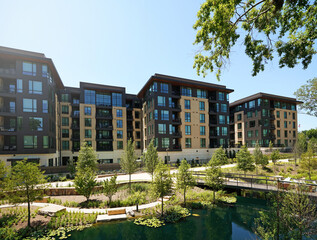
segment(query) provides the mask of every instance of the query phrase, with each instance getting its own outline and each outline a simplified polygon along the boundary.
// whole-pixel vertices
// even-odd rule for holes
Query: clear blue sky
[[[235,90],[230,96],[230,102],[258,92],[264,92],[292,97],[294,92],[309,79],[317,76],[317,57],[313,57],[313,62],[306,71],[299,66],[293,69],[278,69],[277,61],[267,64],[265,72],[260,73],[257,77],[251,77],[252,63],[244,54],[244,48],[241,41],[234,49],[228,68],[224,72],[220,83],[216,79],[213,73],[208,74],[206,78],[197,76],[196,71],[193,67],[194,56],[199,46],[194,46],[195,32],[192,27],[196,19],[196,15],[203,0],[190,1],[178,0],[139,0],[135,1],[127,0],[110,1],[106,0],[95,1],[53,0],[55,1],[41,0],[36,1],[30,0],[1,0],[0,5],[0,45],[32,51],[44,53],[47,57],[52,58],[63,81],[65,86],[79,87],[79,81],[121,86],[125,86],[128,93],[137,93],[152,74],[159,73],[222,84]],[[299,114],[300,131],[317,127],[317,118],[305,115]]]

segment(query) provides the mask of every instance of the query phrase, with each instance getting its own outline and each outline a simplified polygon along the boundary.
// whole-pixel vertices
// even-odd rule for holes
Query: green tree
[[[30,204],[36,200],[40,200],[43,199],[46,180],[45,181],[44,173],[39,169],[39,165],[31,162],[29,162],[25,159],[21,161],[18,161],[16,165],[12,168],[9,185],[10,193],[9,200],[14,203],[23,203],[27,202],[28,208],[28,226],[31,227],[31,213]]]
[[[201,6],[197,14],[197,20],[193,27],[197,32],[194,44],[202,45],[200,51],[196,54],[195,59],[194,66],[197,70],[198,75],[202,74],[206,76],[207,72],[217,70],[216,76],[219,81],[221,72],[230,56],[233,46],[237,44],[241,36],[244,37],[245,53],[253,60],[253,66],[252,75],[254,76],[263,70],[268,61],[272,61],[274,56],[279,56],[279,67],[295,67],[300,61],[305,69],[309,66],[316,51],[314,47],[317,37],[315,23],[317,11],[317,5],[315,1],[267,0],[246,0],[242,1],[212,0],[206,0]]]
[[[136,206],[136,210],[138,213],[139,209],[139,204],[145,201],[146,199],[146,192],[145,192],[138,191],[134,192],[132,196],[131,196],[133,200],[133,202]]]
[[[312,150],[313,153],[316,153],[317,151],[317,138],[313,137],[309,139],[308,143],[307,148]]]
[[[206,176],[205,181],[206,185],[210,187],[213,191],[213,201],[215,204],[215,192],[219,190],[223,187],[223,175],[219,166],[211,165],[211,167],[208,167],[206,171]]]
[[[301,132],[304,133],[308,139],[314,138],[317,139],[317,128],[313,128],[315,129],[311,129],[303,131]],[[317,83],[317,80],[316,81]]]
[[[241,170],[246,174],[247,171],[253,171],[255,167],[254,164],[254,160],[251,154],[248,150],[246,146],[242,146],[240,151],[236,154],[237,156],[237,169]]]
[[[270,157],[274,165],[276,164],[277,160],[281,159],[280,158],[280,153],[278,149],[277,149],[273,150],[273,151]]]
[[[81,146],[81,148],[79,152],[78,159],[76,167],[76,173],[74,181],[74,185],[77,193],[86,197],[87,202],[88,201],[92,193],[94,188],[97,184],[96,180],[97,166],[97,156],[95,152],[92,147],[88,146],[85,142],[85,144]]]
[[[4,195],[7,179],[8,179],[8,169],[4,161],[0,160],[0,189],[1,189],[4,191],[0,191],[0,197],[4,197],[5,193]]]
[[[311,179],[311,175],[313,171],[317,169],[317,159],[314,157],[312,149],[309,149],[306,153],[302,154],[302,157],[300,163],[300,168],[304,170],[308,174],[310,181]]]
[[[145,168],[146,172],[150,173],[152,177],[152,181],[153,181],[153,177],[155,169],[159,162],[158,156],[157,149],[154,145],[154,143],[153,138],[147,148],[147,150],[148,151],[144,152],[143,157],[145,164]]]
[[[266,166],[268,163],[261,150],[260,151],[260,146],[257,141],[255,148],[253,152],[253,156],[256,167],[256,174],[258,174],[258,167],[259,165]]]
[[[307,84],[303,85],[294,93],[299,101],[303,101],[303,104],[300,104],[299,107],[300,109],[305,110],[307,114],[317,117],[317,78],[314,78],[307,81]],[[315,138],[317,138],[317,129],[311,132],[314,132]]]
[[[137,168],[138,168],[137,159],[134,148],[135,150],[134,141],[133,143],[131,139],[128,142],[127,147],[126,147],[121,159],[120,164],[121,167],[125,173],[129,174],[129,189],[131,192],[131,175],[136,172]]]
[[[154,180],[152,183],[152,191],[154,195],[160,198],[161,198],[161,214],[163,217],[163,204],[164,206],[163,200],[164,196],[165,196],[171,193],[173,181],[170,173],[170,169],[167,165],[162,163],[160,161],[154,173]]]
[[[178,167],[178,171],[176,174],[177,183],[176,185],[178,189],[183,190],[184,204],[186,207],[186,190],[192,186],[194,186],[196,181],[191,171],[189,170],[191,166],[187,162],[186,160],[182,160],[179,169]]]
[[[271,140],[269,143],[269,149],[271,153],[273,150],[273,146],[274,146]]]
[[[103,191],[105,195],[109,198],[109,204],[107,205],[110,205],[112,198],[112,197],[117,191],[117,185],[116,181],[117,177],[116,174],[114,177],[113,175],[110,179],[106,179],[103,183]]]
[[[209,165],[211,165],[218,166],[223,165],[228,163],[228,159],[226,154],[224,150],[221,145],[221,147],[217,149],[216,149],[212,156],[211,160],[209,161]]]

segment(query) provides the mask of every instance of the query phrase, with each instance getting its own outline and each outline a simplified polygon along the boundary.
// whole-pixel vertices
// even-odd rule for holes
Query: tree
[[[255,167],[254,164],[254,160],[251,154],[248,150],[246,146],[244,144],[241,149],[237,154],[237,169],[244,171],[245,175],[247,171],[253,171]]]
[[[195,185],[195,179],[191,171],[189,170],[191,166],[187,162],[186,160],[182,160],[179,169],[178,167],[178,171],[176,174],[177,184],[177,188],[181,190],[183,190],[184,204],[186,207],[186,192],[187,188],[191,187],[191,186]]]
[[[317,128],[313,129],[311,129],[303,131],[302,130],[302,134],[303,132],[308,139],[314,138],[317,139]]]
[[[310,149],[307,151],[308,152],[303,154],[300,163],[300,168],[304,170],[304,171],[308,173],[309,178],[311,181],[311,175],[312,171],[316,170],[317,168],[317,159],[314,157],[312,149]]]
[[[312,56],[316,53],[314,46],[317,37],[315,23],[317,8],[315,1],[263,0],[225,1],[207,0],[202,4],[197,14],[197,20],[193,27],[197,32],[194,44],[202,45],[201,50],[196,54],[195,59],[194,66],[197,70],[198,75],[202,74],[206,76],[207,72],[217,70],[216,76],[219,81],[222,69],[226,66],[226,62],[230,57],[232,47],[237,44],[240,37],[244,36],[245,53],[253,60],[253,65],[252,76],[256,76],[259,72],[264,70],[264,66],[277,54],[279,58],[279,67],[281,68],[286,66],[292,68],[301,61],[304,69],[308,67],[312,60]]]
[[[46,181],[44,176],[44,172],[41,171],[38,164],[32,162],[28,162],[25,158],[24,160],[18,161],[16,165],[12,168],[9,185],[10,193],[9,200],[14,203],[23,203],[27,202],[28,208],[28,226],[31,227],[31,215],[30,204],[36,200],[41,200],[44,195],[44,190]]]
[[[162,163],[163,162],[159,162],[159,163],[155,170],[154,175],[154,180],[152,183],[152,191],[154,195],[160,198],[161,198],[161,214],[163,217],[163,197],[170,193],[172,188],[173,181],[170,173],[170,169],[167,165]]]
[[[0,160],[0,189],[4,190],[2,191],[0,191],[0,198],[3,197],[5,191],[4,191],[6,186],[6,182],[8,177],[7,174],[8,176],[8,168],[6,166],[5,162]]]
[[[295,163],[295,167],[296,169],[297,162],[297,158],[301,158],[300,157],[305,151],[306,153],[307,145],[306,137],[305,133],[301,132],[302,133],[298,133],[296,141],[293,147],[293,151]]]
[[[76,173],[74,181],[74,185],[77,193],[86,197],[87,202],[88,201],[93,191],[93,190],[97,183],[96,181],[97,165],[97,157],[95,152],[92,147],[88,146],[85,142],[85,144],[81,146],[81,148],[79,152],[78,159],[76,167]]]
[[[113,176],[109,179],[111,180],[107,179],[103,182],[103,191],[105,194],[109,199],[109,204],[107,205],[110,205],[112,198],[112,197],[117,191],[117,185],[116,181],[117,177],[116,175]]]
[[[143,154],[143,158],[145,162],[145,168],[146,172],[150,173],[152,177],[152,181],[153,181],[153,177],[154,173],[156,167],[159,162],[158,156],[157,149],[154,145],[154,143],[153,138],[147,148],[147,151]]]
[[[269,149],[271,153],[273,150],[273,144],[271,140],[269,143]]]
[[[303,85],[294,93],[299,101],[303,101],[303,104],[300,104],[299,107],[300,109],[305,110],[307,114],[317,117],[317,78],[313,78],[313,79],[308,80],[306,85]],[[317,135],[315,130],[315,137],[317,137],[316,135]]]
[[[255,148],[253,152],[253,156],[256,167],[256,174],[258,174],[258,165],[266,166],[268,163],[267,159],[264,157],[262,151],[260,150],[260,146],[257,141]]]
[[[215,192],[219,190],[223,187],[223,175],[219,166],[211,165],[211,167],[207,168],[206,172],[206,176],[205,181],[206,185],[210,187],[213,191],[213,201],[215,204]]]
[[[137,157],[136,157],[134,149],[135,149],[134,144],[131,139],[128,142],[127,147],[126,147],[121,159],[120,164],[121,167],[125,173],[129,174],[129,189],[131,192],[131,175],[136,171],[138,167],[137,162]]]
[[[307,148],[312,150],[313,153],[316,153],[317,151],[317,138],[313,137],[309,139]]]
[[[137,191],[135,192],[134,192],[132,196],[131,196],[133,200],[133,202],[136,206],[136,210],[138,213],[139,209],[139,203],[144,202],[146,199],[146,194],[145,192]]]
[[[271,157],[271,159],[274,165],[275,165],[278,159],[280,159],[280,153],[278,149],[277,149],[273,150],[273,151],[270,157]]]
[[[224,150],[221,145],[221,147],[217,149],[216,149],[212,156],[211,160],[209,161],[209,165],[211,165],[218,166],[223,165],[228,163],[228,159],[226,154]]]

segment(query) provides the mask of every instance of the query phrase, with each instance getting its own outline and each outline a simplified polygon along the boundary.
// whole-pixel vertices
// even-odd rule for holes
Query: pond
[[[156,229],[135,225],[132,221],[114,222],[102,224],[97,224],[82,231],[74,231],[69,239],[70,240],[82,240],[86,239],[93,240],[99,240],[103,239],[112,240],[135,240],[140,239],[163,240],[172,240],[181,239],[185,240],[194,239],[219,239],[223,240],[230,239],[234,240],[251,239],[257,239],[253,231],[254,218],[258,217],[259,211],[265,209],[265,201],[263,200],[243,198],[244,197],[238,197],[238,203],[233,207],[219,207],[209,210],[193,210],[192,214],[197,214],[200,216],[191,216],[180,222],[175,224],[168,224],[162,227]]]

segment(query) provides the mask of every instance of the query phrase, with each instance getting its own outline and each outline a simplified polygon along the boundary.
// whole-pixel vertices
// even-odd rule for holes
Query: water
[[[103,239],[112,240],[136,240],[140,239],[163,240],[175,240],[180,239],[184,240],[195,239],[195,240],[206,239],[224,240],[229,239],[235,240],[256,239],[256,237],[252,230],[254,226],[254,218],[258,217],[258,211],[265,209],[265,201],[261,200],[243,198],[239,197],[236,206],[232,207],[218,207],[211,210],[195,210],[191,213],[198,214],[200,216],[191,216],[180,222],[175,224],[168,224],[162,227],[156,229],[135,225],[132,221],[114,222],[103,224],[97,224],[82,231],[74,231],[69,239],[72,240],[82,240],[86,239],[93,240],[99,240]]]

